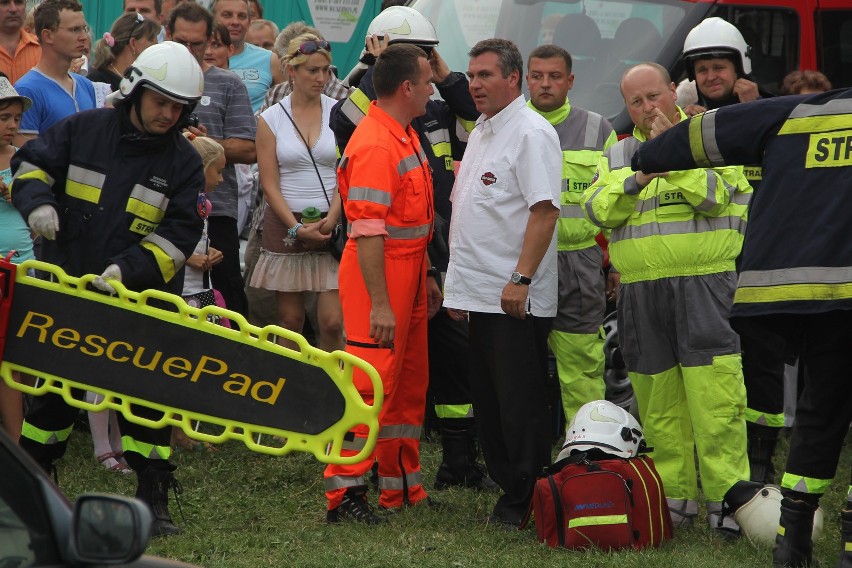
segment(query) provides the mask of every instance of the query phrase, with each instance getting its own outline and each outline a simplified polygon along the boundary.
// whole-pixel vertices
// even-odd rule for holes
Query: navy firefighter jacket
[[[100,274],[110,263],[120,266],[123,284],[133,290],[156,288],[180,294],[183,282],[183,266],[200,239],[203,222],[197,211],[198,194],[204,189],[204,174],[201,159],[189,142],[174,129],[163,135],[144,135],[133,126],[128,113],[129,103],[116,108],[85,111],[66,118],[24,145],[13,158],[11,164],[14,174],[11,189],[13,203],[25,219],[40,205],[49,204],[58,209],[60,224],[55,242],[44,238],[41,260],[58,265],[69,275]]]
[[[762,164],[764,182],[750,204],[748,229],[743,248],[741,269],[731,318],[782,314],[805,314],[852,308],[852,240],[849,235],[852,210],[852,89],[810,95],[781,97],[728,106],[706,112],[680,124],[640,147],[633,159],[633,167],[648,173],[739,164]]]

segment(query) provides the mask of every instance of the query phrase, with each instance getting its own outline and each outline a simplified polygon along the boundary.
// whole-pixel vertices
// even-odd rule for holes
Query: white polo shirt
[[[515,270],[522,246],[531,205],[543,201],[550,201],[558,210],[562,175],[562,153],[556,132],[546,119],[528,107],[523,94],[490,119],[480,116],[469,140],[451,196],[453,207],[449,238],[450,258],[444,286],[444,306],[474,312],[503,313],[500,302],[502,291]],[[555,229],[550,245],[532,279],[529,289],[530,313],[540,317],[555,317],[557,308],[557,272],[556,233]]]

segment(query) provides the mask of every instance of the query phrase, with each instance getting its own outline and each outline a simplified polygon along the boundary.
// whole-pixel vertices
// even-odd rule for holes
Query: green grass
[[[771,548],[756,548],[744,539],[731,544],[711,534],[702,521],[690,530],[681,531],[660,549],[612,553],[556,551],[538,543],[534,527],[510,533],[483,523],[497,497],[468,490],[431,491],[432,497],[450,508],[441,512],[418,507],[392,517],[386,525],[372,527],[350,524],[326,526],[322,477],[323,465],[307,454],[273,457],[252,453],[239,443],[231,442],[221,446],[219,452],[179,453],[172,458],[180,466],[176,474],[184,489],[181,502],[186,520],[182,520],[173,499],[170,503],[172,514],[184,532],[176,537],[154,539],[148,552],[211,568],[303,566],[364,568],[371,567],[561,567],[573,565],[585,568],[616,566],[620,568],[731,567],[762,567],[771,565]],[[94,459],[89,435],[77,431],[72,437],[68,453],[58,464],[61,487],[71,499],[84,492],[103,491],[132,495],[135,489],[135,477],[106,472]],[[845,499],[852,459],[852,448],[847,440],[836,480],[822,501],[826,522],[822,538],[816,543],[815,554],[824,567],[833,567],[839,548],[839,509]],[[422,448],[423,469],[430,486],[440,458],[440,444],[425,441]],[[781,447],[779,461],[786,451]]]

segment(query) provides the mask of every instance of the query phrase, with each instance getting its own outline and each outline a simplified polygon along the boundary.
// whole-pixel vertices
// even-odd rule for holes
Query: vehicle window
[[[543,2],[538,45],[550,42],[565,48],[572,56],[575,81],[570,97],[572,103],[611,118],[621,111],[624,105],[619,88],[620,79],[628,68],[639,63],[658,60],[666,38],[671,37],[685,15],[685,10],[675,4],[658,2],[587,0],[583,2]]]
[[[61,562],[55,543],[55,539],[45,509],[43,496],[35,479],[9,451],[5,446],[0,445],[0,469],[3,473],[3,480],[0,484],[0,566],[19,567],[50,565]]]
[[[467,70],[469,58],[467,54],[472,46],[481,40],[494,37],[503,0],[479,0],[475,2],[448,2],[440,0],[419,0],[413,7],[425,15],[435,25],[439,41],[438,51],[451,70],[463,72]]]
[[[719,6],[709,15],[722,17],[736,26],[751,49],[752,74],[762,88],[774,94],[779,94],[783,79],[789,72],[798,69],[799,55],[799,47],[796,38],[800,37],[798,16],[793,11],[784,9]]]
[[[820,68],[832,84],[836,87],[852,85],[852,10],[826,10],[819,13],[820,28],[818,32],[817,45]]]
[[[624,106],[618,85],[622,74],[629,67],[641,62],[658,60],[661,52],[695,3],[682,0],[559,0],[550,1],[528,0],[479,0],[475,2],[449,2],[438,0],[419,0],[411,5],[435,24],[440,42],[438,49],[452,70],[466,71],[468,63],[468,51],[479,40],[492,37],[504,37],[517,43],[525,62],[533,48],[546,43],[554,43],[563,47],[572,55],[575,83],[570,95],[572,103],[610,118],[620,113]]]

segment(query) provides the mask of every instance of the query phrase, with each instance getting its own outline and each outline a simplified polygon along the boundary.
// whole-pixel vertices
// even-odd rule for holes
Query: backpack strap
[[[534,497],[530,501],[527,511],[518,527],[518,530],[523,530],[528,524],[530,520],[533,515],[533,503]]]
[[[564,548],[566,544],[565,539],[565,532],[563,511],[562,502],[558,487],[556,485],[553,476],[549,476],[548,479],[550,489],[555,497],[554,500],[554,506],[556,517],[557,535],[559,543],[559,546]]]

